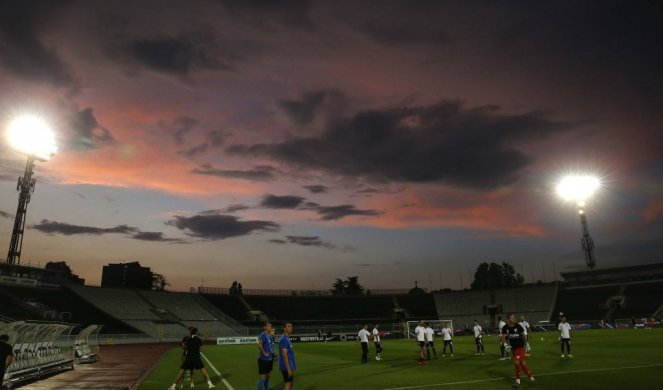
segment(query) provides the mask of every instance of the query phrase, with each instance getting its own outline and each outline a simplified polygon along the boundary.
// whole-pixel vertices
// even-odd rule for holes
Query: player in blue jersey
[[[289,337],[293,331],[293,327],[291,322],[285,322],[284,327],[284,332],[279,341],[279,370],[281,371],[284,381],[283,390],[291,390],[293,385],[294,377],[294,372],[296,369],[296,365],[294,352],[291,341]]]
[[[274,354],[274,341],[271,335],[272,329],[272,324],[266,321],[263,325],[263,332],[261,332],[258,338],[258,348],[260,352],[258,359],[258,364],[259,378],[257,390],[270,390],[270,377],[273,366]]]

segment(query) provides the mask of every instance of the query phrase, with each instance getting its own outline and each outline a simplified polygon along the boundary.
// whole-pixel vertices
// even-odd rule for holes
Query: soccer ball
[[[544,341],[544,339],[545,338],[541,337],[541,341]]]
[[[379,360],[377,361],[381,360],[381,357],[379,356],[377,356],[376,355],[375,360]]]

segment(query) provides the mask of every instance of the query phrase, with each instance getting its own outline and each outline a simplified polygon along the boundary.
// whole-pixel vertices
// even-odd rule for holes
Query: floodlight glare
[[[595,193],[600,186],[600,181],[597,177],[586,175],[571,175],[573,176],[568,176],[562,179],[557,186],[557,193],[564,199],[568,201],[574,201],[581,204]]]
[[[55,137],[53,132],[46,122],[38,118],[30,116],[24,116],[16,119],[9,125],[7,134],[10,144],[19,151],[33,157],[38,160],[42,161],[46,161],[54,155],[57,151],[57,147],[55,141]]]

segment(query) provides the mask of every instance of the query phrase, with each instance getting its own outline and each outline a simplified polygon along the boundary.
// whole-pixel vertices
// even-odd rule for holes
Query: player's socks
[[[270,390],[270,383],[269,379],[268,379],[264,381],[264,386],[265,390]]]
[[[257,386],[257,390],[262,390],[264,389],[265,381],[266,380],[260,379],[259,380]]]
[[[209,378],[207,382],[208,384],[208,388],[215,388],[216,386],[212,383],[210,379]]]

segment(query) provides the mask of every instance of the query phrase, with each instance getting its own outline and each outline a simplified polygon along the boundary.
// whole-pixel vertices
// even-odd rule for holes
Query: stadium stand
[[[548,320],[551,314],[551,310],[555,301],[555,297],[557,285],[544,285],[538,286],[526,286],[516,289],[495,290],[495,303],[501,305],[503,313],[507,313],[512,312],[524,315],[531,324],[541,321]]]
[[[484,312],[484,306],[490,303],[490,291],[453,291],[433,294],[438,315],[440,319],[452,320],[455,328],[467,328],[473,326],[473,322],[476,318],[485,329],[491,326],[489,315]]]
[[[130,290],[93,287],[71,286],[69,287],[81,297],[105,312],[148,335],[160,340],[176,340],[185,335],[189,326],[195,326],[206,330],[209,337],[246,334],[245,327],[221,313],[216,309],[212,312],[205,308],[196,294]]]
[[[9,286],[4,285],[0,287],[0,296],[3,302],[3,315],[15,320],[36,320],[63,321],[78,324],[84,327],[95,324],[104,324],[104,332],[110,333],[125,334],[139,333],[139,331],[115,319],[103,311],[97,308],[66,288],[57,287],[53,288]]]
[[[618,295],[621,286],[616,286],[612,286],[564,287],[559,290],[555,307],[552,313],[550,320],[555,321],[559,312],[563,312],[571,321],[603,319],[607,313],[608,309],[606,303],[610,297]]]
[[[619,307],[617,307],[612,315],[613,318],[653,318],[658,309],[663,303],[663,281],[656,283],[637,283],[625,285],[623,296],[624,298]]]
[[[492,307],[498,315],[512,312],[525,315],[529,322],[533,323],[548,319],[555,301],[556,285],[550,284],[546,285],[534,285],[517,288],[496,290],[492,292],[487,290],[479,291],[468,290],[464,291],[454,291],[433,294],[439,318],[452,320],[455,328],[471,328],[475,319],[485,328],[492,328],[497,325],[491,323],[488,308]]]
[[[437,308],[436,310],[435,300],[432,294],[419,294],[415,295],[394,295],[395,305],[405,310],[404,318],[420,318],[429,319],[438,318]]]
[[[246,307],[240,299],[240,297],[235,295],[217,294],[204,294],[203,297],[214,306],[221,309],[225,313],[238,321],[242,322],[247,321],[252,322],[256,319],[248,312]]]
[[[262,311],[268,315],[270,320],[295,320],[313,322],[318,321],[361,320],[370,321],[392,319],[394,314],[392,298],[388,296],[296,296],[244,296],[243,298],[254,308]]]

